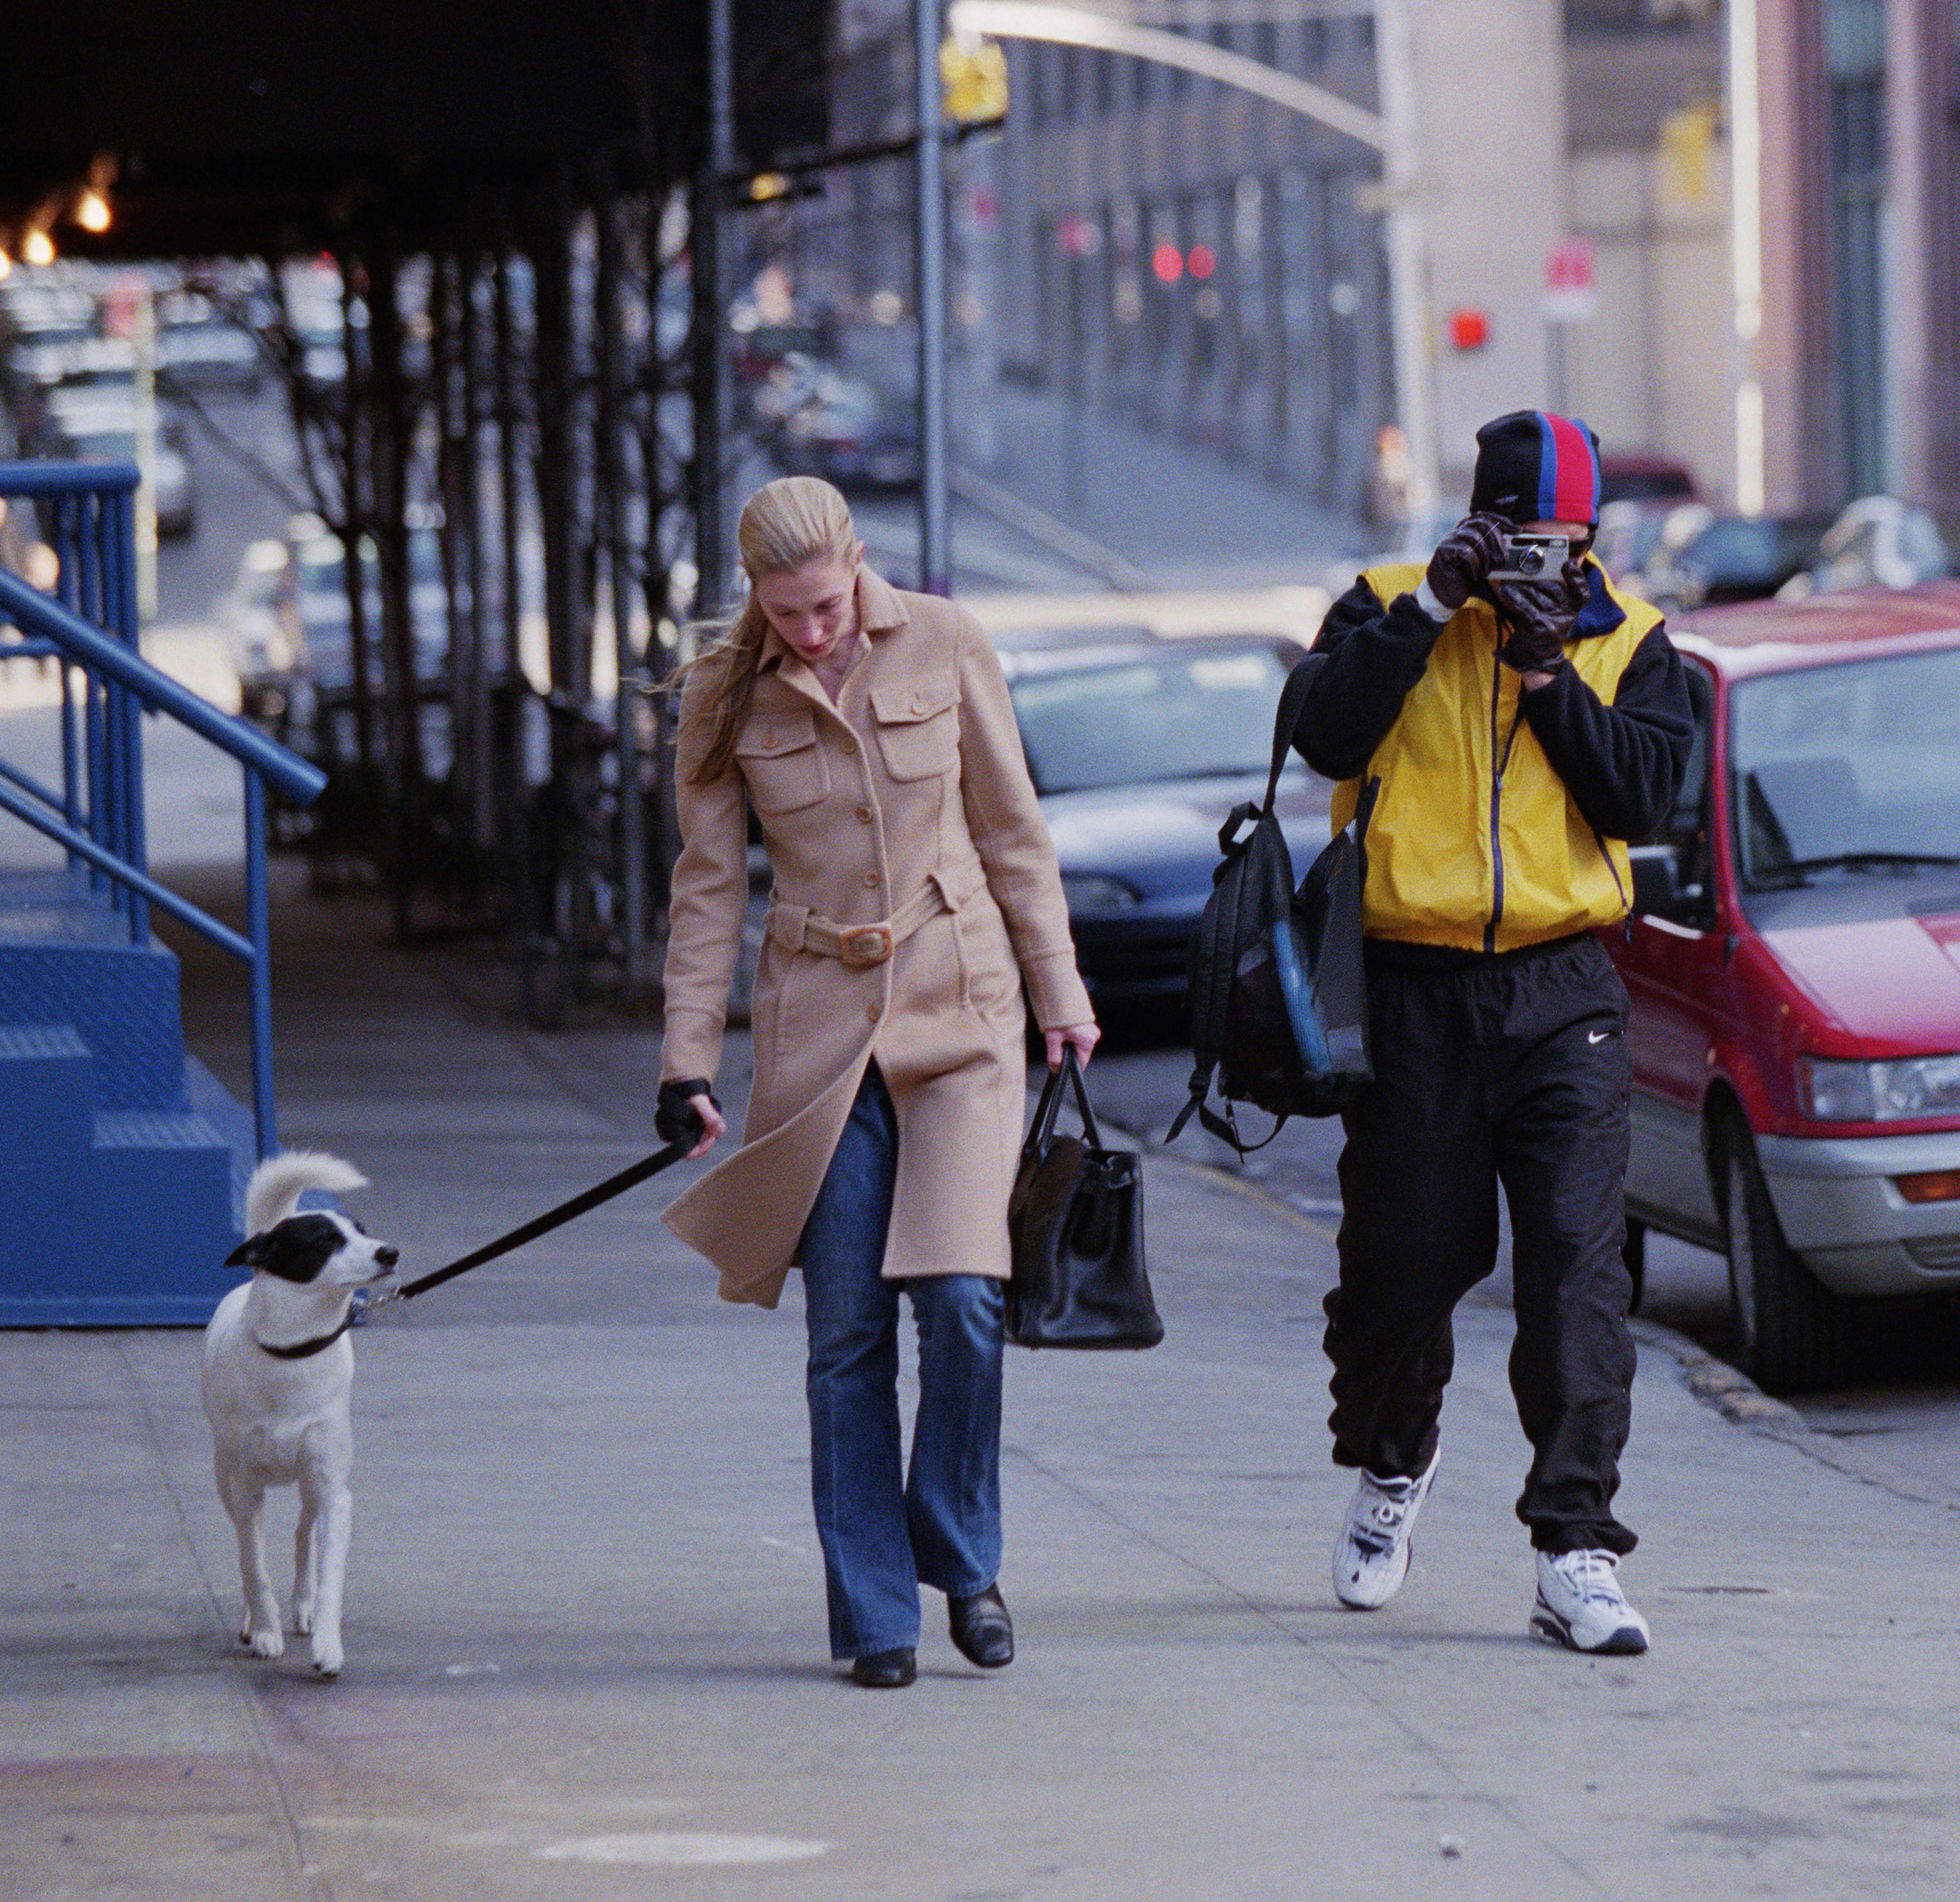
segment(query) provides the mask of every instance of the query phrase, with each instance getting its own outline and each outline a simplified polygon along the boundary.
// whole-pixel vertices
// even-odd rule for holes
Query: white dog
[[[266,1562],[262,1514],[267,1486],[297,1484],[300,1496],[291,1618],[294,1632],[310,1635],[314,1671],[330,1678],[342,1670],[341,1610],[351,1528],[352,1446],[350,1404],[355,1354],[346,1334],[356,1290],[391,1275],[398,1248],[369,1238],[353,1220],[334,1212],[294,1213],[304,1191],[347,1191],[364,1185],[366,1178],[349,1164],[325,1153],[291,1150],[259,1163],[247,1188],[247,1239],[226,1264],[250,1267],[253,1278],[222,1299],[205,1332],[202,1400],[212,1430],[217,1490],[237,1528],[247,1614],[240,1639],[258,1657],[278,1658],[285,1650],[279,1608]]]

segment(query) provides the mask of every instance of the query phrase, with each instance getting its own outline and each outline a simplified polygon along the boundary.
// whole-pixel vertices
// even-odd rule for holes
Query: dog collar
[[[255,1345],[268,1355],[282,1360],[297,1360],[318,1354],[335,1343],[354,1325],[355,1317],[352,1313],[338,1328],[327,1334],[294,1344],[274,1345],[261,1341],[256,1335],[251,1337]]]

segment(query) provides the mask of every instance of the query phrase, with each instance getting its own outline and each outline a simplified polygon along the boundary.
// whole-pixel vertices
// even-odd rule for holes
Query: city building
[[[1960,316],[1952,293],[1960,237],[1960,122],[1955,113],[1955,17],[1952,0],[1753,0],[1761,141],[1760,332],[1748,339],[1750,373],[1760,390],[1764,491],[1770,506],[1827,505],[1880,490],[1960,514]]]
[[[1386,518],[1382,430],[1398,417],[1387,214],[1412,199],[1423,230],[1417,314],[1446,507],[1465,492],[1474,428],[1502,409],[1543,403],[1585,416],[1613,454],[1682,464],[1709,501],[1746,509],[1825,509],[1880,491],[1960,514],[1960,316],[1946,293],[1960,251],[1960,119],[1952,110],[1957,30],[1949,0],[1414,0],[1407,83],[1415,103],[1417,183],[1398,201],[1376,147],[1252,94],[1152,59],[1031,37],[1004,39],[1010,105],[1004,127],[954,160],[953,222],[963,453],[984,466],[993,450],[986,391],[1003,375],[1209,450],[1336,510]],[[1373,113],[1383,96],[1374,0],[1131,0],[1099,14],[1258,62]],[[836,132],[843,142],[908,130],[910,8],[900,0],[848,0],[838,14]],[[909,179],[899,162],[853,173],[834,225],[862,303],[880,288],[909,303]]]

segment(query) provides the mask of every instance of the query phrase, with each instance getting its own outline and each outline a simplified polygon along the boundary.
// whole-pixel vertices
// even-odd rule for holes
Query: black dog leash
[[[678,1138],[651,1156],[447,1265],[399,1287],[382,1292],[361,1304],[362,1312],[414,1297],[517,1248],[614,1198],[682,1159],[692,1147],[698,1134]]]

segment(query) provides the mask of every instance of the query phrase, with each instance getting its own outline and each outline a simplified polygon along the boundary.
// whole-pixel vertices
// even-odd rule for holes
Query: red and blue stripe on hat
[[[1598,521],[1602,472],[1590,431],[1584,424],[1550,412],[1532,412],[1541,433],[1537,519],[1542,520],[1592,524]]]

